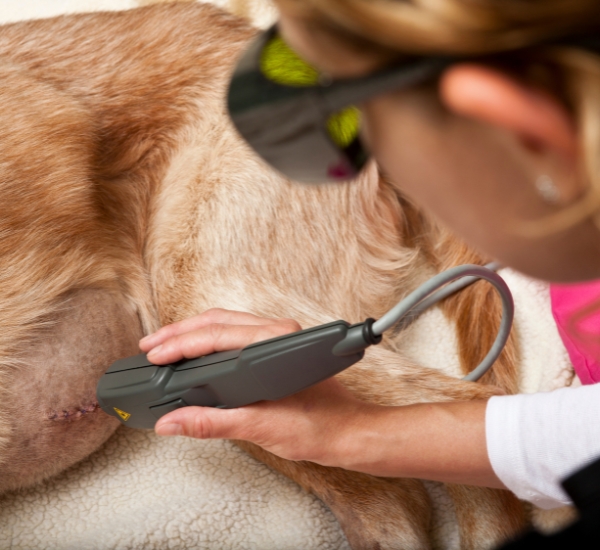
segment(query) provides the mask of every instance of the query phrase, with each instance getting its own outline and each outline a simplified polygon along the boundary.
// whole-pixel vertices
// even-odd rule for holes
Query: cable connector
[[[364,322],[353,325],[348,328],[348,332],[345,338],[333,347],[332,353],[337,356],[345,356],[359,353],[371,345],[375,345],[381,342],[383,336],[374,334],[372,327],[375,322],[374,318],[367,318]]]

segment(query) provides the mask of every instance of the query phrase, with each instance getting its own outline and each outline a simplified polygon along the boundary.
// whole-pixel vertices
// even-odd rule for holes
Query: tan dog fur
[[[101,374],[116,357],[135,353],[138,335],[212,307],[239,309],[262,315],[295,318],[305,327],[340,318],[353,322],[379,316],[429,274],[455,264],[483,260],[422,215],[371,167],[353,184],[315,188],[289,183],[263,165],[233,131],[224,111],[224,88],[236,55],[254,32],[242,21],[208,6],[178,3],[119,13],[81,15],[4,26],[0,35],[1,160],[0,165],[0,258],[2,263],[0,291],[1,491],[28,485],[60,471],[96,449],[113,431],[116,423],[96,406],[93,390]],[[282,460],[254,446],[240,442],[240,446],[322,498],[338,518],[353,548],[430,548],[430,503],[423,485],[419,480],[385,479],[307,463]],[[459,381],[407,362],[392,335],[339,378],[361,399],[387,405],[480,398],[516,388],[516,351],[513,339],[486,381],[494,386]],[[457,513],[463,548],[481,549],[506,538],[527,523],[524,507],[507,492],[448,485]],[[488,286],[477,285],[443,305],[448,316],[456,322],[463,364],[472,365],[482,356],[495,334],[500,309]]]

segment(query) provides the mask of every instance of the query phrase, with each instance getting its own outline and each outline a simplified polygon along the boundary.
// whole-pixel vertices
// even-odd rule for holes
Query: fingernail
[[[147,356],[149,359],[152,355],[153,357],[156,356],[158,354],[160,354],[160,351],[162,347],[162,345],[160,345],[150,350],[152,351],[148,352]]]
[[[156,433],[161,436],[168,436],[183,435],[183,430],[181,424],[171,423],[166,423],[160,425],[156,427]]]

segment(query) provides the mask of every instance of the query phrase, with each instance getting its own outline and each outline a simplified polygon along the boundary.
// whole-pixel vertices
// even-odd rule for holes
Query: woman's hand
[[[214,438],[238,439],[252,442],[281,457],[292,460],[307,460],[327,466],[336,466],[380,476],[421,478],[453,483],[462,483],[492,487],[504,487],[493,471],[487,455],[485,432],[485,401],[426,403],[397,407],[383,407],[359,401],[333,378],[279,401],[265,401],[234,409],[220,409],[208,407],[184,407],[163,416],[154,427],[159,435],[184,435],[203,439]],[[147,352],[151,361],[162,364],[215,352],[244,347],[251,343],[300,330],[299,324],[289,319],[265,319],[250,314],[223,310],[209,310],[201,315],[165,327],[140,341],[140,349]]]
[[[355,398],[333,378],[277,402],[266,401],[235,409],[220,409],[208,407],[184,407],[162,417],[154,428],[159,435],[184,435],[203,439],[212,438],[240,439],[252,442],[284,458],[295,460],[308,460],[326,465],[339,465],[338,456],[349,429],[365,415],[369,406]],[[261,318],[252,314],[218,309],[212,309],[198,316],[169,325],[141,340],[140,347],[155,364],[163,364],[216,352],[245,347],[249,344],[300,330],[300,325],[293,320]]]

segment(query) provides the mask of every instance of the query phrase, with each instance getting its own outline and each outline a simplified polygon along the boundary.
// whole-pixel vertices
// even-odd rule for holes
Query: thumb
[[[202,439],[210,439],[214,438],[221,439],[241,439],[240,430],[240,409],[221,409],[210,407],[187,406],[167,414],[158,421],[155,427],[155,433],[163,436],[182,435]]]

